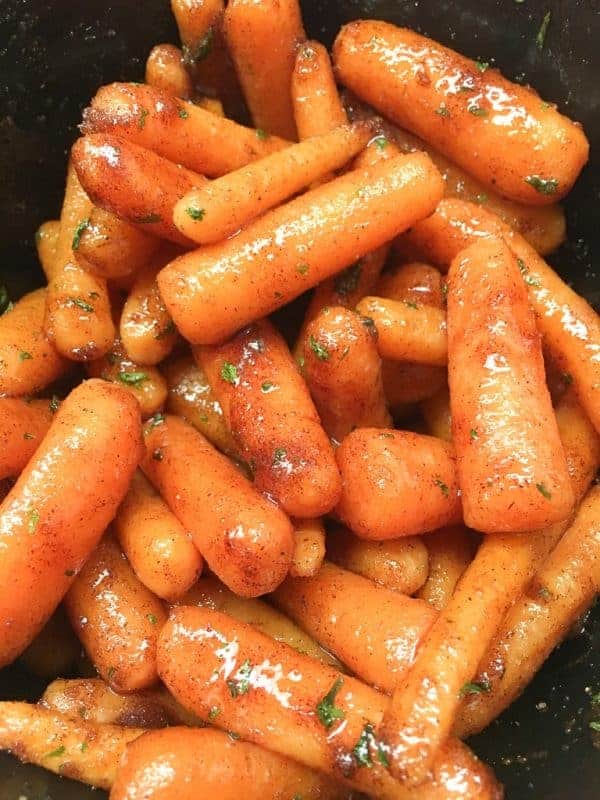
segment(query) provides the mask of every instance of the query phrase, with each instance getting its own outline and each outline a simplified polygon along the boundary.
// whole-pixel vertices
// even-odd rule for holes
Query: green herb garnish
[[[464,697],[469,695],[486,693],[490,691],[491,688],[488,682],[481,681],[483,682],[468,682],[464,684],[460,691],[460,697]]]
[[[179,106],[178,113],[179,118],[183,119],[187,119],[189,118],[189,114],[185,108]]]
[[[440,488],[442,494],[446,496],[447,498],[449,495],[449,489],[447,485],[439,478],[436,478],[434,481],[435,485]]]
[[[227,684],[232,698],[236,698],[247,693],[251,689],[250,680],[252,669],[249,659],[246,659],[238,670],[236,679],[227,680]]]
[[[29,509],[27,516],[27,528],[30,535],[35,533],[40,520],[39,512],[35,509]]]
[[[264,393],[268,393],[272,391],[276,386],[275,384],[269,381],[266,381],[262,383],[261,387],[261,391]]]
[[[152,625],[156,625],[158,621],[157,617],[153,614],[149,612],[146,616],[148,620]]]
[[[387,138],[383,135],[378,135],[373,141],[373,142],[380,151],[384,151],[388,144]]]
[[[263,141],[268,140],[269,136],[268,132],[263,129],[257,127],[256,131],[256,135],[259,140]]]
[[[559,181],[554,178],[545,179],[540,177],[539,175],[530,175],[524,178],[524,181],[535,189],[539,193],[545,195],[553,195],[556,191],[559,185]]]
[[[318,704],[316,708],[318,718],[324,727],[330,729],[336,720],[344,719],[345,715],[343,710],[335,705],[335,698],[343,684],[343,678],[338,678],[334,683],[329,691]]]
[[[205,211],[206,210],[191,206],[186,208],[186,213],[195,221],[202,221],[205,215]]]
[[[88,217],[78,223],[75,229],[72,241],[72,250],[76,251],[79,247],[81,238],[83,233],[89,225],[90,221]]]
[[[542,50],[544,47],[547,34],[548,30],[551,20],[551,11],[547,11],[545,14],[539,29],[536,36],[536,43],[539,50]]]
[[[484,73],[489,67],[489,62],[487,62],[478,60],[474,62],[477,69],[479,72]]]
[[[470,436],[471,440],[475,440],[479,438],[479,434],[477,430],[478,429],[472,428],[470,431]]]
[[[147,108],[142,107],[140,111],[140,114],[138,120],[138,128],[142,130],[145,126],[146,118],[149,114],[149,112]]]
[[[468,107],[469,113],[478,117],[486,117],[488,114],[488,110],[476,105],[472,105]]]
[[[436,109],[435,113],[440,116],[444,117],[448,117],[450,116],[450,112],[448,109],[445,105],[446,104],[442,104]]]
[[[231,363],[226,361],[222,365],[220,373],[222,379],[230,384],[235,385],[238,379],[238,374],[236,366]]]
[[[19,356],[19,360],[22,362],[26,360],[32,360],[33,356],[29,352],[25,351],[20,351]]]
[[[309,344],[311,349],[318,359],[322,361],[329,361],[330,355],[328,349],[323,346],[311,335],[309,338]]]
[[[35,435],[31,433],[27,432],[26,431],[23,435],[23,438],[26,440],[31,440],[35,439]]]
[[[136,372],[118,372],[116,376],[118,380],[129,386],[138,386],[145,381],[148,377],[146,373],[140,371]]]
[[[334,289],[337,294],[344,297],[356,290],[358,286],[362,269],[362,262],[359,260],[347,268],[336,277],[334,283]]]
[[[287,456],[287,451],[283,448],[276,448],[274,451],[272,465],[276,466],[281,464]]]
[[[547,489],[544,483],[537,483],[536,485],[536,489],[542,494],[545,499],[550,500],[552,496],[551,492]]]
[[[94,307],[81,298],[70,298],[68,302],[71,305],[75,306],[79,308],[87,313],[94,313]]]
[[[49,752],[42,757],[45,758],[53,758],[63,756],[66,751],[65,745],[61,745],[54,750]]]
[[[0,287],[0,315],[2,315],[12,307],[12,303],[10,299],[7,287],[3,283]]]

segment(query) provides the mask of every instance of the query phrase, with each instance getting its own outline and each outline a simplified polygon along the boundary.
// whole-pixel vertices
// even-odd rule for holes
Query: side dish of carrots
[[[583,128],[521,84],[413,31],[375,20],[352,21],[339,32],[331,52],[306,36],[298,0],[172,0],[181,46],[161,42],[149,53],[144,83],[111,83],[93,96],[69,156],[63,207],[37,230],[37,252],[48,284],[4,305],[0,325],[0,668],[16,661],[49,683],[38,704],[0,701],[0,750],[109,792],[111,800],[239,800],[350,800],[357,794],[379,800],[500,800],[503,788],[461,739],[486,727],[516,697],[600,591],[600,490],[592,483],[600,462],[600,318],[543,259],[565,238],[561,206],[589,157]],[[491,194],[486,208],[472,202],[483,189]]]

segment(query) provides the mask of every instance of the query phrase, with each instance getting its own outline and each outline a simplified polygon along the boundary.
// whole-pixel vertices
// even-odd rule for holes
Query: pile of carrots
[[[116,83],[100,88],[83,115],[81,136],[72,147],[61,216],[40,226],[36,246],[48,284],[18,300],[0,318],[0,481],[0,667],[18,660],[50,683],[38,704],[0,702],[0,749],[109,792],[112,800],[183,800],[201,797],[296,800],[370,797],[385,800],[493,800],[503,793],[492,774],[461,740],[486,726],[517,697],[574,622],[592,603],[600,586],[600,488],[592,483],[600,462],[600,318],[543,260],[565,239],[565,220],[559,201],[570,191],[589,155],[583,130],[525,86],[411,31],[372,19],[350,23],[340,30],[331,53],[306,37],[296,0],[172,0],[182,46],[157,45],[148,57],[145,83]],[[277,312],[311,290],[301,326]]]

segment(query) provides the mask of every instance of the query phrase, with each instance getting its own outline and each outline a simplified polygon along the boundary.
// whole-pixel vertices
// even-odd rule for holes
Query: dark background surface
[[[68,146],[75,137],[81,110],[100,84],[115,80],[141,80],[145,58],[154,43],[178,40],[166,0],[147,0],[143,2],[0,0],[0,278],[15,296],[41,280],[33,245],[33,235],[40,222],[59,215]],[[600,300],[600,278],[597,269],[600,250],[600,0],[340,0],[302,3],[308,34],[329,43],[342,22],[362,16],[381,18],[414,28],[474,57],[494,63],[509,77],[533,84],[545,99],[556,101],[565,113],[583,122],[592,146],[592,160],[567,203],[570,243],[551,259],[561,272],[598,307]],[[492,765],[507,788],[507,800],[597,800],[600,796],[600,751],[594,748],[588,722],[592,717],[590,695],[600,691],[600,614],[597,607],[578,634],[558,649],[522,699],[472,745]],[[103,794],[19,765],[0,753],[0,800],[67,800],[90,797],[99,800]],[[13,669],[0,672],[0,699],[35,695],[40,688],[27,676]],[[547,11],[552,15],[544,49],[537,48],[535,36]]]

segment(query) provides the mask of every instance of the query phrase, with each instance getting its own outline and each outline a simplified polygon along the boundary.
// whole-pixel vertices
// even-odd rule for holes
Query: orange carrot
[[[44,400],[30,400],[2,397],[0,401],[0,480],[9,477],[18,475],[26,465],[41,442],[49,427],[53,416],[52,401]]]
[[[230,0],[225,11],[224,24],[224,36],[247,104],[256,127],[269,134],[275,134],[291,140],[296,140],[296,136],[290,86],[297,44],[306,38],[303,27],[300,8],[298,0]]]
[[[4,666],[21,653],[49,618],[73,581],[73,577],[94,548],[123,498],[140,454],[140,418],[136,403],[125,390],[91,379],[72,391],[54,417],[51,427],[35,454],[0,507],[0,539],[3,543],[0,565],[0,623],[3,633],[0,643],[0,665]]]
[[[271,154],[212,182],[188,192],[175,206],[173,218],[176,226],[184,236],[200,244],[213,244],[226,238],[266,211],[288,199],[313,182],[344,165],[368,142],[369,133],[366,127],[353,127],[346,125],[324,135]]]
[[[191,532],[192,538],[211,570],[232,590],[245,597],[257,596],[273,590],[283,579],[289,568],[293,550],[293,530],[290,522],[279,509],[260,495],[245,477],[241,475],[226,457],[218,453],[195,429],[176,417],[161,416],[150,419],[145,428],[146,453],[142,462],[142,468],[185,528]]]
[[[274,136],[265,136],[263,132],[250,129],[151,87],[136,84],[116,83],[101,88],[93,99],[90,107],[84,111],[83,133],[88,134],[100,132],[119,135],[197,173],[211,177],[223,175],[269,153],[284,147],[287,142]]]
[[[425,155],[418,154],[413,156],[401,156],[370,169],[353,171],[266,214],[237,236],[220,245],[204,249],[179,257],[159,274],[159,288],[176,324],[185,337],[195,343],[209,344],[221,341],[245,324],[269,313],[385,242],[420,218],[431,212],[441,197],[441,179]]]
[[[185,100],[191,100],[194,93],[193,82],[184,64],[182,51],[172,44],[159,44],[152,49],[146,62],[145,75],[146,83],[153,87]]]
[[[60,220],[50,220],[45,222],[37,229],[35,237],[36,247],[39,260],[47,280],[50,280],[56,269],[55,264],[56,252],[60,230]]]
[[[240,456],[252,466],[257,489],[280,504],[283,510],[294,517],[311,518],[328,512],[336,505],[340,495],[340,480],[331,445],[322,427],[316,410],[284,340],[269,321],[263,320],[244,329],[234,338],[222,345],[195,348],[194,353],[199,365],[206,373],[210,383],[220,402],[228,425],[239,444]]]
[[[312,519],[294,520],[294,534],[295,546],[289,573],[293,577],[310,577],[318,573],[325,556],[325,530],[323,522],[320,518]]]
[[[320,136],[337,127],[347,123],[347,116],[337,90],[329,55],[326,48],[319,42],[312,40],[306,42],[298,48],[291,78],[291,92],[295,124],[300,141],[316,136]]]

